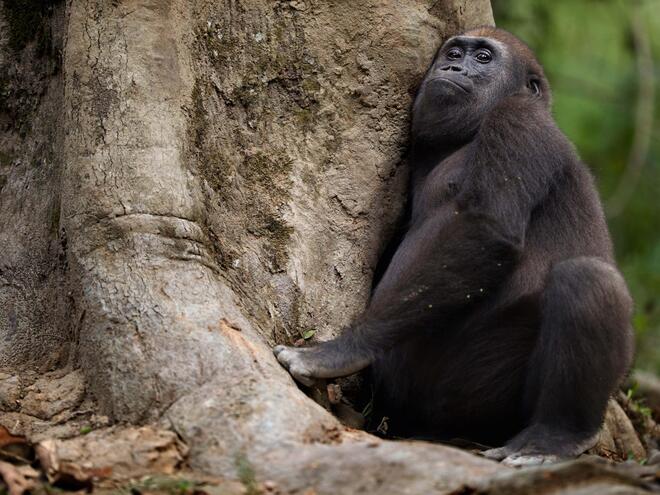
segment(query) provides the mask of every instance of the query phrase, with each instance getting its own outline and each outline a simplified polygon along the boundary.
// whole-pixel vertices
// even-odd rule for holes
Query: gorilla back
[[[366,311],[339,338],[305,350],[279,346],[274,350],[281,363],[300,381],[308,384],[315,378],[344,376],[371,365],[376,387],[375,410],[389,417],[390,432],[405,436],[460,437],[503,446],[486,452],[487,456],[515,465],[548,462],[582,453],[594,443],[609,398],[628,369],[632,357],[631,302],[627,288],[614,263],[611,243],[592,177],[551,117],[549,86],[542,69],[529,48],[509,33],[493,28],[481,28],[449,39],[439,50],[418,91],[413,108],[409,219],[401,239],[376,286]]]

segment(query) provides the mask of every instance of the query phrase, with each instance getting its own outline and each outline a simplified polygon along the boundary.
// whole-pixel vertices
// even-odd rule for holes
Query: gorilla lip
[[[452,79],[446,77],[438,76],[434,78],[429,81],[439,81],[437,80],[448,82],[454,86],[460,89],[466,93],[470,92],[467,88]]]

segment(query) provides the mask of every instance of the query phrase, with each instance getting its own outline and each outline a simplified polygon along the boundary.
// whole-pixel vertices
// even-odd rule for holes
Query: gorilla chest
[[[434,167],[425,178],[422,183],[417,186],[414,194],[415,198],[413,207],[415,215],[422,215],[444,205],[450,205],[454,199],[463,187],[465,171],[464,162],[456,157],[450,157]]]

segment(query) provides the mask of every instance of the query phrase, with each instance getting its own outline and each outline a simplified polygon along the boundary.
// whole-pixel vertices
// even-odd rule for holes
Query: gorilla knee
[[[589,310],[600,310],[597,314],[602,314],[603,310],[607,308],[616,310],[624,320],[628,321],[632,313],[632,301],[623,277],[613,265],[595,257],[577,257],[557,263],[551,270],[548,281],[548,287],[552,292],[556,291],[584,309]]]
[[[549,275],[543,299],[543,311],[553,331],[561,333],[568,332],[572,334],[570,338],[577,346],[574,351],[582,348],[592,353],[598,353],[602,357],[611,356],[611,367],[614,372],[623,373],[632,360],[633,337],[630,322],[633,304],[623,277],[614,266],[600,259],[592,257],[578,257],[560,262],[553,266]]]

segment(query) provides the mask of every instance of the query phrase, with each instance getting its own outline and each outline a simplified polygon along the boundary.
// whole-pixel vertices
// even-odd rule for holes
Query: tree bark
[[[69,277],[76,293],[78,330],[77,354],[87,383],[101,410],[116,421],[140,422],[159,420],[172,426],[192,448],[191,454],[197,466],[220,473],[234,472],[237,457],[272,456],[274,445],[287,450],[340,429],[334,418],[303,395],[274,360],[266,344],[293,338],[310,327],[325,336],[346,324],[364,305],[377,252],[401,205],[405,178],[400,162],[405,145],[409,98],[440,40],[440,24],[421,2],[402,8],[394,3],[324,4],[253,2],[125,2],[116,6],[107,2],[73,1],[68,9],[64,70],[64,122],[61,223],[68,240]]]
[[[337,493],[338,480],[345,479],[340,492],[395,493],[446,493],[508,469],[452,448],[418,442],[386,442],[342,426],[332,415],[301,392],[271,354],[270,346],[314,333],[314,339],[327,339],[347,325],[365,306],[377,257],[401,213],[407,178],[405,157],[411,97],[442,38],[458,31],[493,22],[489,2],[461,0],[397,2],[382,0],[347,2],[293,1],[70,0],[51,4],[40,16],[49,36],[45,55],[33,42],[16,50],[10,37],[2,40],[3,100],[0,140],[0,248],[5,255],[0,265],[0,363],[12,373],[62,369],[83,377],[84,387],[74,405],[28,414],[11,398],[26,396],[9,377],[0,388],[0,401],[11,414],[0,417],[6,427],[20,415],[47,421],[69,408],[89,403],[111,423],[152,424],[174,431],[188,445],[190,466],[215,474],[238,478],[248,465],[260,479],[272,478],[291,491],[314,485],[318,493]],[[3,21],[11,34],[17,17],[12,2],[3,2]]]

